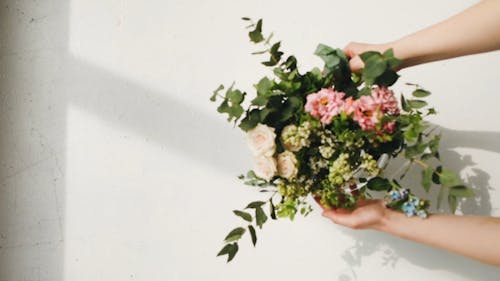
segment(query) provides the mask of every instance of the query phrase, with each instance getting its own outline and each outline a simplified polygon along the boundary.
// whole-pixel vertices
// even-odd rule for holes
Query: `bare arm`
[[[415,241],[443,249],[493,265],[500,266],[500,218],[473,216],[464,216],[440,214],[430,215],[426,220],[414,217],[407,217],[403,214],[386,208],[382,200],[369,200],[363,202],[353,211],[325,209],[323,215],[338,224],[357,229],[372,229],[377,230],[409,240]]]
[[[477,4],[450,18],[444,21],[417,32],[404,37],[395,41],[384,44],[375,44],[351,43],[345,47],[344,51],[352,58],[351,63],[351,67],[355,72],[363,67],[363,63],[357,55],[365,51],[371,50],[384,51],[390,48],[394,48],[395,56],[403,60],[402,68],[429,62],[478,53],[492,51],[500,49],[500,1],[496,0],[483,0]]]

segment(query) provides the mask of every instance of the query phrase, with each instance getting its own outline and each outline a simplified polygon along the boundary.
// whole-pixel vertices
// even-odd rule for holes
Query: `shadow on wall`
[[[383,233],[368,231],[358,231],[344,228],[340,228],[342,232],[354,238],[355,244],[343,252],[343,258],[353,272],[341,274],[338,278],[339,281],[347,281],[356,280],[356,268],[361,268],[363,259],[373,255],[382,253],[383,258],[380,265],[385,266],[396,267],[399,260],[403,259],[413,264],[424,268],[449,271],[473,280],[497,280],[500,268],[481,264],[473,260],[425,245],[389,236]],[[443,165],[456,172],[462,172],[467,175],[462,177],[466,184],[474,189],[477,197],[468,199],[461,203],[461,209],[464,214],[481,215],[487,216],[491,215],[492,207],[489,192],[492,188],[489,182],[491,176],[484,171],[474,166],[476,164],[470,156],[457,153],[452,149],[465,147],[483,150],[500,154],[500,132],[482,132],[453,130],[441,128],[442,137],[440,150]],[[405,187],[412,183],[420,183],[420,168],[415,168],[404,179]],[[432,189],[429,195],[421,188],[417,188],[414,193],[423,198],[437,198],[437,188]],[[396,159],[396,166],[401,165],[404,160]],[[448,210],[447,202],[445,202],[441,209]],[[430,203],[435,206],[436,202]]]

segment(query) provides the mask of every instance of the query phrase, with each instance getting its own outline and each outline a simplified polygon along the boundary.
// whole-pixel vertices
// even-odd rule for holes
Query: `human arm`
[[[357,208],[352,211],[341,209],[332,209],[323,207],[323,215],[338,224],[356,229],[371,229],[381,231],[405,239],[425,244],[446,250],[496,266],[500,266],[500,223],[500,218],[475,216],[467,216],[440,214],[433,214],[425,219],[414,217],[408,217],[402,213],[386,208],[382,200],[367,200],[359,202]]]
[[[500,1],[496,0],[483,0],[475,5],[446,20],[414,33],[394,41],[382,44],[367,44],[354,42],[350,43],[344,48],[344,52],[351,58],[350,64],[352,71],[358,71],[363,67],[363,63],[358,55],[363,52],[371,50],[382,52],[390,48],[393,48],[395,56],[402,60],[402,64],[400,68],[408,67],[429,62],[467,55],[497,50],[500,49]]]

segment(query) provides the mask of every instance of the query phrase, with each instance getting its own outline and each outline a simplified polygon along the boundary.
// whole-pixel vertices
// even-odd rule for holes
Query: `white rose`
[[[277,169],[277,167],[276,160],[272,157],[262,155],[255,158],[255,162],[254,173],[259,177],[268,181],[271,180],[274,175],[276,175]]]
[[[295,153],[293,153],[289,151],[284,151],[286,152],[280,153],[277,157],[277,162],[278,172],[280,176],[285,178],[290,179],[294,178],[297,174],[298,170],[297,165],[297,160],[294,154]]]
[[[274,154],[276,146],[275,141],[276,136],[274,128],[272,128],[262,124],[258,124],[255,128],[247,132],[247,138],[248,144],[250,148],[255,156],[263,155],[267,156],[271,156]]]

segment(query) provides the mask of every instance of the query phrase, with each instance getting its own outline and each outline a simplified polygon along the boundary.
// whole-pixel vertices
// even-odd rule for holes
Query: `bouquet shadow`
[[[342,232],[354,238],[355,242],[353,246],[346,249],[342,256],[351,269],[352,275],[342,274],[337,279],[343,281],[357,280],[355,271],[357,267],[361,268],[363,258],[377,254],[382,254],[382,265],[395,267],[401,258],[413,264],[423,268],[446,270],[476,280],[480,275],[485,280],[495,280],[500,269],[488,266],[476,266],[480,263],[467,258],[421,244],[389,236],[383,233],[368,231],[358,231],[345,228],[341,228]],[[500,154],[500,132],[463,131],[447,129],[440,127],[443,137],[441,144],[441,156],[443,163],[453,170],[461,173],[465,183],[473,189],[476,195],[474,198],[469,198],[460,203],[462,214],[490,216],[492,212],[489,191],[493,189],[490,184],[490,175],[479,168],[475,167],[475,163],[470,155],[463,155],[453,150],[457,148],[472,148]],[[405,185],[411,186],[412,182],[415,187],[420,179],[420,169],[413,169],[404,179]],[[438,191],[433,189],[427,194],[422,188],[416,188],[413,192],[423,198],[436,198],[434,193]],[[393,160],[388,169],[389,175],[394,167],[401,167],[406,160],[397,158]],[[443,212],[434,208],[432,212]],[[440,207],[447,211],[447,206]]]

